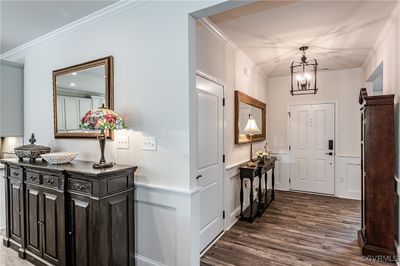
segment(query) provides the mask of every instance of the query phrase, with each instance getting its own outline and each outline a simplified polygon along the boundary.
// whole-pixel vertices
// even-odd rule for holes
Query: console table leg
[[[241,179],[240,195],[240,217],[244,216],[243,215],[243,179]]]
[[[275,174],[274,176],[275,169],[275,165],[272,169],[272,199],[276,198],[275,197],[275,189],[274,191],[275,183]]]
[[[262,202],[262,174],[260,174],[259,179],[259,184],[258,195],[258,199],[260,205]]]
[[[253,205],[254,198],[253,193],[253,179],[251,179],[250,186],[250,217],[252,217]]]

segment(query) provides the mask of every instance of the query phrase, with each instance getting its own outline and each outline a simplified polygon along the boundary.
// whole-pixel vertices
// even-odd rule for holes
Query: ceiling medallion
[[[290,92],[292,96],[299,95],[316,94],[318,90],[317,87],[317,73],[318,63],[316,59],[313,59],[307,62],[306,51],[309,46],[303,46],[298,49],[302,52],[301,62],[295,62],[293,61],[290,67],[291,73],[291,88]]]

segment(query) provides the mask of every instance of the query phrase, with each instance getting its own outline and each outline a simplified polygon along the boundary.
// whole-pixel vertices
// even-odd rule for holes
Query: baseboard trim
[[[200,257],[202,257],[216,242],[224,235],[226,231],[225,230],[221,232],[207,247],[200,253]]]
[[[138,254],[135,254],[136,264],[136,265],[141,266],[141,265],[150,266],[167,266],[158,262],[145,257]]]

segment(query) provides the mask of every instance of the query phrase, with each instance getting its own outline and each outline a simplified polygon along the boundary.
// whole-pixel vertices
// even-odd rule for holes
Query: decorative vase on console
[[[269,159],[271,158],[271,153],[272,152],[268,151],[267,147],[268,143],[266,142],[264,146],[264,151],[266,154],[266,158]]]
[[[263,165],[265,164],[265,160],[267,157],[267,153],[264,151],[261,150],[256,153],[256,154],[258,161],[258,165]]]

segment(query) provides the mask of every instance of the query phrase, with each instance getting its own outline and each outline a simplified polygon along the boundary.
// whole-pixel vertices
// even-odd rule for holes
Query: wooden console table
[[[275,181],[274,171],[275,167],[276,157],[272,157],[265,160],[264,163],[260,163],[255,167],[249,167],[245,165],[239,168],[240,174],[240,180],[241,184],[240,191],[240,220],[248,221],[249,222],[253,222],[256,216],[261,216],[275,198],[275,193],[274,189]],[[243,211],[243,199],[244,201],[243,185],[244,181],[247,177],[250,181],[250,205],[247,209]],[[258,180],[258,198],[254,200],[253,189],[254,180],[257,176]],[[268,190],[268,171],[272,169],[272,188]],[[265,190],[262,190],[262,178],[263,174],[265,181]]]

